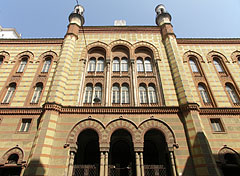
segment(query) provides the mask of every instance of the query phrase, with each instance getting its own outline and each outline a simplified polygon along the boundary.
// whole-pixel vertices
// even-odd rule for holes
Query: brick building
[[[68,29],[64,38],[56,39],[0,39],[0,46],[0,153],[0,175],[6,176],[13,175],[33,175],[96,176],[118,175],[125,176],[161,176],[228,175],[234,175],[239,172],[240,164],[239,156],[240,146],[240,99],[240,39],[186,39],[176,38],[171,23],[171,17],[162,4],[156,7],[156,26],[114,26],[108,27],[84,26],[83,7],[78,5],[70,15]]]

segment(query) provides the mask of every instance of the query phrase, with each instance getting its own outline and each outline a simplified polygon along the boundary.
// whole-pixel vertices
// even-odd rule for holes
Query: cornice
[[[240,115],[240,108],[200,108],[200,115]]]
[[[41,38],[37,39],[0,39],[0,45],[3,44],[54,44],[61,45],[63,42],[63,38]]]
[[[177,43],[180,44],[240,44],[240,38],[177,38]]]
[[[0,115],[40,115],[42,113],[43,109],[41,108],[16,108],[12,107],[8,108],[4,107],[3,109],[1,106],[0,111]]]

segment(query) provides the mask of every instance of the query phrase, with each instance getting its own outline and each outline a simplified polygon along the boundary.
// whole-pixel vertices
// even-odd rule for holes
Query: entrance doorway
[[[11,166],[8,167],[0,168],[0,175],[3,176],[20,176],[22,168],[20,167],[9,167]]]
[[[97,176],[99,172],[100,155],[99,146],[99,140],[98,135],[94,130],[88,129],[86,130],[85,130],[79,134],[77,144],[78,144],[78,148],[74,161],[74,166],[73,175],[76,176]]]
[[[144,150],[143,155],[144,165],[145,175],[154,176],[169,176],[171,175],[170,164],[170,159],[166,141],[164,135],[160,131],[153,129],[155,130],[150,130],[145,134],[144,139]]]
[[[110,149],[109,162],[109,175],[112,176],[129,176],[136,175],[135,172],[135,161],[133,145],[132,138],[129,132],[125,130],[121,129],[114,132],[111,137]]]

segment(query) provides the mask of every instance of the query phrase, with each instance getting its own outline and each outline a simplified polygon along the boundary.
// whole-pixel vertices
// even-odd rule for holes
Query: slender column
[[[26,164],[22,165],[22,169],[20,175],[21,176],[25,175],[24,174],[25,168],[26,170],[26,165],[24,165]]]
[[[177,176],[177,172],[175,162],[173,151],[170,151],[170,155],[171,165],[173,173],[173,176]]]
[[[139,153],[137,152],[135,153],[136,157],[136,168],[137,176],[141,176],[141,172],[140,163]]]
[[[111,104],[109,102],[110,98],[109,100],[111,90],[110,87],[110,78],[111,80],[110,76],[111,78],[110,69],[110,59],[106,59],[106,65],[107,63],[106,70],[107,68],[106,72],[107,70],[106,84],[105,91],[106,89],[105,101],[105,105],[109,106]]]
[[[72,176],[73,174],[73,168],[74,162],[75,152],[71,151],[70,152],[70,156],[69,160],[68,171],[67,176]]]
[[[141,175],[144,176],[145,174],[144,173],[144,169],[143,156],[143,152],[140,152],[140,163],[141,171]]]
[[[105,170],[104,175],[104,176],[108,176],[108,152],[106,152],[105,155],[105,167],[104,172]]]
[[[135,63],[135,60],[133,59],[131,59],[131,63],[132,73],[132,79],[133,85],[132,83],[133,87],[132,89],[133,91],[133,99],[135,107],[137,104],[137,99],[136,94],[137,96],[136,91],[137,87],[135,86],[137,85],[136,80]]]
[[[104,176],[104,168],[105,156],[104,152],[101,152],[100,157],[100,176]]]

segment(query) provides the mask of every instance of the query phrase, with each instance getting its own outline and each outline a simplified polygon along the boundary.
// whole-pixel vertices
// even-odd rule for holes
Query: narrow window
[[[205,86],[199,84],[198,87],[200,94],[201,97],[204,104],[205,103],[206,104],[211,103],[209,97],[208,93],[205,87]]]
[[[16,83],[11,83],[9,86],[5,96],[2,102],[3,103],[7,104],[8,103],[9,103],[15,91],[16,87]]]
[[[85,89],[85,98],[84,103],[91,103],[92,101],[92,96],[93,90],[91,85],[87,85]]]
[[[35,87],[35,88],[31,102],[32,103],[37,104],[39,101],[43,88],[43,84],[41,83],[37,83]]]
[[[231,101],[235,104],[239,104],[239,98],[236,92],[231,84],[226,84],[226,89],[228,94],[231,99]]]
[[[223,69],[222,65],[219,60],[215,59],[214,58],[213,62],[215,66],[215,67],[219,73],[224,73],[224,69]]]
[[[120,70],[120,65],[119,58],[114,58],[113,63],[113,71],[115,72],[119,72]]]
[[[89,62],[88,72],[89,71],[90,72],[94,72],[95,71],[96,63],[96,59],[95,58],[91,58]]]
[[[18,73],[22,73],[23,72],[28,60],[27,58],[23,58],[21,61],[17,71]]]
[[[147,92],[145,87],[144,86],[140,86],[139,89],[139,90],[140,103],[148,103],[147,100]]]
[[[8,164],[17,164],[18,160],[19,160],[19,156],[16,154],[11,154],[8,158]]]
[[[137,71],[140,72],[144,72],[143,59],[142,58],[138,58],[137,61]]]
[[[193,73],[198,73],[199,71],[199,70],[194,60],[190,59],[189,61],[191,69]]]
[[[121,100],[123,104],[128,104],[130,102],[129,97],[129,90],[128,86],[124,84],[121,88]]]
[[[100,84],[97,84],[94,89],[94,95],[95,93],[94,98],[94,103],[101,103],[102,97],[102,88]]]
[[[216,132],[224,132],[224,129],[220,119],[216,118],[212,119],[210,119],[213,131]]]
[[[104,59],[103,58],[99,58],[97,62],[97,70],[95,71],[99,72],[103,72],[104,70]]]
[[[151,103],[157,103],[157,98],[156,94],[155,87],[151,85],[151,86],[148,87],[148,91],[149,101]]]
[[[19,131],[22,132],[28,132],[32,119],[22,119],[21,125]]]
[[[238,56],[238,64],[240,64],[240,56]]]
[[[148,72],[152,72],[152,67],[150,58],[146,58],[145,61],[145,71]]]
[[[121,64],[121,71],[123,72],[127,72],[128,70],[128,59],[124,57],[123,59],[122,57]]]
[[[49,57],[45,59],[41,73],[42,72],[43,73],[47,73],[49,70],[51,63],[51,57],[50,59]]]
[[[112,91],[112,103],[120,103],[120,95],[119,86],[115,84],[114,86],[113,84]]]
[[[2,65],[4,58],[4,56],[0,56],[0,65]]]

